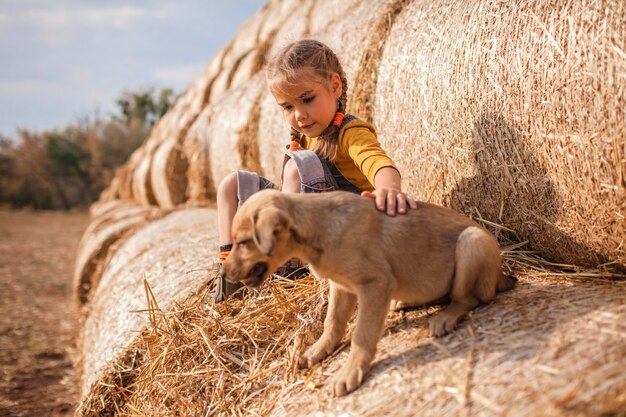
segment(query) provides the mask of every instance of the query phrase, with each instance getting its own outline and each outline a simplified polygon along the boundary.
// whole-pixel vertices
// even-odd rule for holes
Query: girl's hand
[[[387,215],[392,217],[396,215],[396,213],[401,214],[406,214],[407,208],[416,209],[418,204],[410,197],[398,190],[394,189],[378,188],[372,192],[364,191],[360,194],[367,198],[375,199],[376,208],[382,212],[386,212]]]

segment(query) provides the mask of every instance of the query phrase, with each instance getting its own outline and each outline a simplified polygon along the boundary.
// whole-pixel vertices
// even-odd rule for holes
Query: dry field
[[[26,211],[14,212],[0,209],[0,416],[67,416],[73,414],[78,395],[78,378],[73,363],[78,322],[71,298],[71,282],[76,252],[80,238],[89,221],[87,213],[38,213]]]

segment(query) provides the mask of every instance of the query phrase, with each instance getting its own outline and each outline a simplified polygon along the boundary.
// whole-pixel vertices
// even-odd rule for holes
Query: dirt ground
[[[66,416],[73,415],[79,391],[78,378],[73,363],[76,358],[75,342],[78,329],[78,324],[71,296],[71,281],[76,253],[81,236],[88,223],[88,213],[78,213],[14,211],[0,210],[0,416]]]

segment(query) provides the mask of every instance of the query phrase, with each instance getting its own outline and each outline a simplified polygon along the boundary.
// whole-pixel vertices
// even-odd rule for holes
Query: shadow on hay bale
[[[559,223],[563,213],[564,202],[560,196],[556,185],[517,129],[508,123],[507,118],[486,112],[476,121],[472,134],[472,153],[475,164],[475,175],[461,179],[444,199],[445,204],[459,211],[481,218],[496,219],[515,232],[509,232],[510,238],[520,241],[518,233],[527,236],[533,236],[533,243],[543,248],[542,255],[556,262],[564,263],[563,267],[573,269],[577,268],[574,264],[611,267],[625,273],[626,266],[614,261],[592,249],[593,245],[588,245],[582,240],[572,238]],[[597,236],[589,235],[588,240],[597,241],[602,232]],[[482,197],[488,193],[494,198],[486,199]],[[485,190],[477,193],[476,190]]]
[[[477,207],[484,219],[508,226],[545,257],[557,262],[590,266],[609,263],[608,267],[626,269],[625,213],[626,207],[626,178],[624,153],[626,90],[620,87],[626,65],[626,2],[614,0],[603,0],[595,3],[526,1],[522,2],[473,1],[458,3],[415,0],[407,4],[396,18],[384,46],[377,72],[374,117],[383,147],[388,150],[403,174],[403,186],[409,193],[436,203],[449,202],[475,216]]]
[[[154,208],[140,206],[127,201],[114,200],[94,204],[91,208],[91,222],[82,236],[76,260],[73,281],[73,295],[76,305],[82,316],[88,313],[85,308],[92,295],[96,290],[99,284],[101,276],[108,262],[123,241],[142,227],[163,215],[161,211]]]

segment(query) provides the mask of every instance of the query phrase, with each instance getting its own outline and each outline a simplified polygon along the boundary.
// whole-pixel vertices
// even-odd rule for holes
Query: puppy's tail
[[[500,278],[498,279],[497,286],[496,288],[498,292],[501,292],[510,290],[514,287],[518,280],[515,276],[509,275],[500,275]]]

